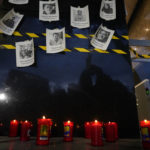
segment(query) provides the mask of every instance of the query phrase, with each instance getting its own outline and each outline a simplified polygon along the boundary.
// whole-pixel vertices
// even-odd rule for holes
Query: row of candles
[[[84,126],[85,132],[85,138],[91,139],[91,144],[95,146],[103,146],[103,138],[104,140],[103,130],[105,127],[105,137],[107,142],[115,142],[118,138],[118,126],[116,122],[111,122],[105,123],[105,124],[96,120],[93,122],[85,122]],[[43,118],[39,119],[38,118],[37,137],[36,141],[37,145],[45,145],[49,144],[50,135],[51,131],[52,124],[52,119],[46,118],[43,115]],[[150,121],[148,120],[142,120],[144,121],[140,121],[140,125],[142,140],[143,147],[146,149],[150,149]],[[30,138],[30,134],[29,134],[32,127],[32,123],[28,121],[23,121],[25,122],[21,122],[21,131],[20,140],[23,141],[28,141]],[[73,131],[74,123],[70,121],[66,121],[65,123],[64,121],[64,141],[68,142],[73,140]],[[10,137],[14,137],[17,136],[19,121],[15,120],[12,120],[10,123],[10,128],[9,135]]]
[[[85,122],[84,124],[85,134],[85,138],[91,139],[91,144],[94,146],[103,146],[104,132],[104,126],[105,128],[105,133],[106,141],[109,142],[115,142],[118,138],[118,126],[116,122],[111,122],[105,123],[105,124],[96,120],[92,122]],[[52,119],[48,118],[47,117],[46,119],[44,115],[43,118],[38,119],[37,123],[37,133],[36,144],[39,145],[48,145],[50,137],[52,125]],[[22,121],[21,123],[21,127],[20,140],[23,141],[28,141],[30,138],[30,132],[32,127],[32,123],[29,121]],[[70,121],[67,121],[63,123],[64,125],[64,141],[67,142],[73,141],[73,133],[74,123]],[[9,137],[16,137],[17,135],[19,123],[19,121],[15,120],[11,120],[10,123]]]

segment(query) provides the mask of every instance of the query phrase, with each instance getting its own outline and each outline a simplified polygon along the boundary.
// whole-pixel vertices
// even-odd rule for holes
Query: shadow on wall
[[[138,137],[138,126],[136,109],[135,98],[134,94],[130,93],[124,85],[118,81],[114,81],[101,70],[101,68],[91,64],[91,60],[90,55],[87,59],[87,65],[85,69],[81,74],[78,80],[78,84],[68,84],[67,88],[65,89],[58,88],[52,91],[53,88],[49,86],[49,80],[33,74],[18,70],[11,70],[8,74],[7,78],[5,82],[5,88],[7,88],[7,95],[11,98],[7,105],[0,105],[0,118],[8,125],[10,120],[16,118],[20,120],[25,120],[27,119],[32,121],[34,125],[33,135],[37,134],[36,133],[36,119],[43,115],[47,115],[47,117],[51,117],[57,123],[57,127],[53,131],[53,136],[59,136],[63,135],[63,130],[62,121],[70,119],[76,122],[75,123],[81,126],[80,130],[75,130],[75,136],[83,136],[83,125],[85,121],[93,120],[98,119],[105,122],[108,121],[116,121],[119,123],[119,127],[120,137]],[[8,127],[3,134],[8,134]]]

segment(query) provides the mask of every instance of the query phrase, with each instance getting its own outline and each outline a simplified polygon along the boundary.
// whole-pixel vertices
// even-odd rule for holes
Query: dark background
[[[36,135],[36,119],[44,115],[53,119],[57,126],[52,128],[52,136],[63,136],[63,121],[70,119],[75,122],[74,136],[83,136],[84,134],[83,125],[85,121],[91,121],[95,119],[106,122],[109,121],[116,121],[119,126],[119,136],[122,138],[134,138],[139,137],[139,131],[136,107],[136,102],[134,94],[131,64],[129,55],[105,54],[96,53],[94,50],[89,53],[81,53],[76,51],[68,52],[64,52],[57,54],[46,54],[45,52],[38,48],[38,43],[45,45],[45,38],[35,39],[36,58],[36,62],[32,67],[18,68],[16,67],[15,56],[15,50],[10,50],[0,49],[0,91],[7,95],[7,102],[0,102],[0,119],[5,125],[0,129],[0,135],[8,135],[9,123],[11,119],[25,120],[27,119],[33,122],[34,127],[32,131],[32,135]],[[33,32],[38,34],[44,32],[46,28],[66,27],[66,32],[70,34],[78,33],[87,34],[93,34],[101,23],[110,28],[115,30],[115,35],[127,34],[127,30],[125,22],[124,7],[123,1],[117,0],[117,18],[115,21],[107,22],[99,18],[99,10],[101,1],[95,0],[79,0],[81,1],[71,0],[59,1],[60,13],[60,21],[51,23],[38,21],[38,9],[39,5],[38,1],[30,0],[30,4],[22,6],[10,5],[5,0],[1,8],[1,12],[6,12],[13,7],[19,12],[26,15],[17,29],[19,32]],[[70,5],[75,6],[84,6],[89,4],[90,10],[91,27],[87,29],[82,30],[70,27]],[[67,47],[83,47],[91,50],[92,48],[89,43],[90,39],[84,40],[82,39],[72,38],[67,40]],[[122,39],[117,41],[112,40],[112,41],[108,49],[116,48],[126,50],[128,53],[128,42]],[[16,38],[4,35],[0,35],[0,44],[5,44],[5,42],[15,44],[15,41],[25,40],[27,37]],[[75,128],[78,124],[81,128]]]

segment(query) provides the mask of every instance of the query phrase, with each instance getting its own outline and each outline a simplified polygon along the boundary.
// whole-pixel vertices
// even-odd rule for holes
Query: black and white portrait
[[[110,32],[106,31],[102,29],[100,29],[95,36],[96,36],[96,40],[97,40],[103,43],[107,42],[108,38],[109,38]]]
[[[81,29],[82,28],[88,28],[90,26],[89,11],[88,5],[82,8],[78,7],[72,7],[71,5],[71,26],[76,27]]]
[[[33,39],[31,40],[29,40],[21,42],[16,42],[16,61],[17,67],[24,67],[32,65],[34,62],[34,44]]]
[[[50,0],[52,1],[40,1],[39,6],[39,19],[43,21],[50,21],[48,22],[54,21],[58,21],[59,19],[59,13],[58,0],[52,0],[54,1]]]
[[[58,33],[53,33],[50,40],[49,44],[52,46],[54,46],[61,45],[63,41],[63,32],[56,32]]]
[[[85,15],[84,15],[82,10],[77,10],[76,14],[74,16],[74,20],[76,21],[80,21],[78,22],[82,21],[85,21],[86,17],[85,19]]]
[[[112,14],[113,12],[113,8],[111,7],[113,7],[112,3],[108,3],[113,1],[111,0],[105,0],[104,5],[103,3],[102,11],[106,13],[107,14]]]
[[[56,4],[55,3],[53,4],[43,4],[43,14],[45,15],[56,14]]]
[[[114,30],[108,29],[107,27],[103,27],[103,25],[100,25],[91,41],[91,45],[96,48],[103,50],[107,50],[108,47],[112,39],[113,33],[114,35]]]
[[[0,30],[2,30],[2,32],[8,35],[12,35],[13,33],[16,29],[24,15],[20,14],[15,12],[13,8],[12,10],[11,10],[6,14],[4,16],[0,21]]]
[[[24,45],[20,45],[20,51],[19,55],[20,53],[20,58],[23,59],[27,58],[31,58],[33,54],[32,45],[33,44],[28,44]]]
[[[19,19],[19,17],[17,16],[10,16],[9,18],[5,19],[2,21],[6,26],[10,28],[14,28]]]
[[[47,47],[46,52],[49,53],[57,53],[63,51],[66,47],[65,31],[65,28],[61,28],[63,29],[53,29],[55,30],[46,29],[46,49]]]
[[[116,19],[116,0],[102,0],[101,4],[100,13],[100,17],[105,20],[112,20]]]

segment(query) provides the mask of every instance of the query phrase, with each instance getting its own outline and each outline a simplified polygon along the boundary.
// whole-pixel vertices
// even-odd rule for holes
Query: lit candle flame
[[[46,119],[45,115],[44,117],[43,115],[43,119]]]
[[[99,120],[95,120],[95,123],[99,122],[97,121]]]
[[[13,122],[16,122],[16,120],[13,120]]]
[[[27,123],[28,121],[29,120],[24,121]]]
[[[68,120],[68,123],[70,123],[70,120]]]
[[[145,122],[147,122],[146,118],[144,121]]]

